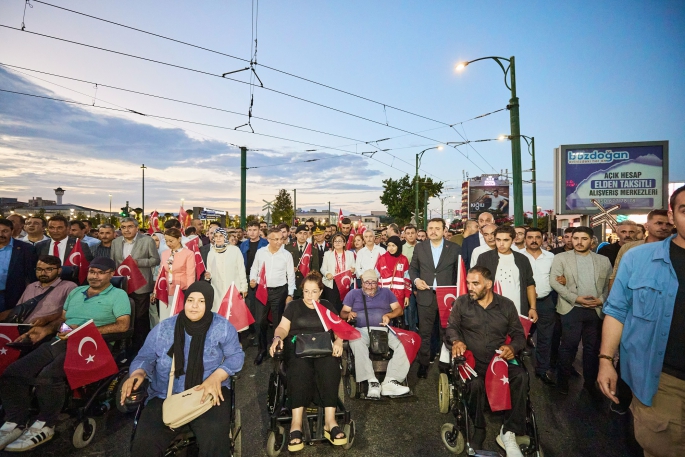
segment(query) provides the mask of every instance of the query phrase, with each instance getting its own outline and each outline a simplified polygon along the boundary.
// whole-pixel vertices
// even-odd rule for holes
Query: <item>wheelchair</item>
[[[342,376],[345,392],[349,398],[363,399],[367,399],[368,385],[368,381],[357,382],[355,374],[355,363],[353,351],[351,349],[348,341],[344,341],[343,345],[342,368]],[[381,382],[387,371],[387,366],[393,355],[394,351],[390,348],[387,354],[380,355],[369,353],[369,358],[371,359],[373,370]],[[411,390],[409,393],[400,396],[386,397],[387,398],[404,398],[414,396]],[[396,318],[390,323],[394,327],[404,319]],[[400,384],[404,386],[409,386],[406,377]],[[354,320],[349,323],[354,326]]]
[[[465,357],[461,356],[451,360],[449,375],[449,385],[450,391],[448,399],[449,407],[455,418],[455,423],[445,423],[441,428],[441,438],[446,448],[454,454],[461,454],[465,452],[469,456],[498,456],[501,454],[490,451],[475,451],[471,445],[470,440],[473,430],[473,424],[468,412],[468,406],[466,398],[466,382],[462,380],[458,373],[458,369],[466,363]],[[545,457],[540,443],[536,418],[530,399],[529,386],[526,405],[526,435],[515,437],[523,455],[527,457]],[[516,359],[520,366],[527,372],[526,368],[521,358],[517,356]],[[503,444],[498,436],[495,441],[503,448]]]
[[[282,351],[275,351],[274,356],[274,369],[270,375],[267,402],[267,410],[269,414],[269,432],[267,440],[266,450],[268,457],[276,457],[287,447],[288,437],[285,424],[290,424],[292,417],[287,395],[286,374],[286,369]],[[324,436],[324,408],[313,404],[305,408],[303,416],[303,442],[312,445],[316,442],[328,441]],[[349,440],[341,447],[344,449],[350,449],[354,442],[356,430],[355,423],[351,418],[351,412],[344,407],[344,395],[343,382],[341,378],[338,394],[338,403],[335,414],[336,420]]]
[[[242,453],[242,433],[241,414],[240,410],[236,408],[235,388],[237,376],[230,376],[228,387],[230,396],[231,412],[231,428],[228,432],[228,439],[231,449],[231,456],[236,457],[241,457]],[[120,401],[117,401],[117,406],[119,410],[126,413],[135,412],[133,425],[130,442],[132,446],[136,433],[139,420],[145,405],[145,401],[147,398],[147,389],[149,382],[146,378],[145,381],[132,392],[130,396],[125,399],[125,404],[121,406]],[[185,425],[175,430],[178,432],[164,453],[165,457],[175,456],[178,454],[185,455],[184,451],[196,447],[196,437],[188,425]],[[121,399],[120,392],[117,398]]]

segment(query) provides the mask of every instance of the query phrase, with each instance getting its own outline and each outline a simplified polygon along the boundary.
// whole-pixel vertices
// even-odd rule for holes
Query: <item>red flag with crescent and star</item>
[[[155,286],[154,294],[155,292],[155,298],[168,307],[169,302],[168,287],[168,282],[167,271],[165,266],[163,266],[160,271]]]
[[[139,269],[134,259],[129,254],[119,266],[116,271],[116,275],[121,276],[127,276],[127,293],[131,293],[147,285],[147,281]]]
[[[75,389],[82,386],[96,382],[118,372],[118,368],[110,352],[109,347],[91,319],[85,324],[79,327],[68,334],[66,357],[64,363],[64,370],[71,389]]]
[[[259,276],[259,281],[257,287],[256,293],[256,297],[265,307],[268,299],[268,292],[266,278],[265,264],[262,265]]]
[[[183,206],[181,206],[178,215],[178,219],[181,225],[181,229],[184,233],[185,230],[188,226],[188,215],[186,211],[184,210]]]
[[[162,231],[161,230],[159,224],[159,215],[157,211],[156,210],[151,213],[151,215],[149,219],[149,224],[148,233],[152,235],[153,233]]]
[[[217,313],[218,314],[226,318],[236,329],[239,332],[246,330],[255,320],[249,310],[242,296],[235,285],[235,283],[232,283],[222,301]]]
[[[303,276],[305,277],[309,274],[310,270],[311,257],[312,251],[312,243],[307,243],[307,244],[300,258],[298,265],[298,269]]]
[[[343,214],[341,207],[339,210],[338,217],[337,225],[339,229],[342,225],[342,221],[344,217]]]
[[[485,378],[485,386],[487,396],[492,412],[507,410],[511,410],[511,396],[508,375],[509,370],[507,361],[495,354],[492,359],[488,367]]]
[[[440,320],[441,328],[446,328],[451,310],[454,302],[457,296],[457,285],[453,286],[436,286],[436,295]]]
[[[19,358],[21,353],[20,350],[6,346],[6,344],[15,341],[20,336],[18,324],[7,324],[1,323],[0,326],[0,376],[8,366]]]
[[[402,344],[408,359],[410,365],[414,360],[419,351],[421,344],[421,337],[416,333],[411,331],[393,327],[388,325],[387,327],[391,333],[395,335]]]
[[[348,250],[350,250],[354,248],[354,238],[356,234],[356,232],[354,228],[352,228],[348,236],[348,238],[346,248]]]
[[[333,330],[336,335],[344,340],[355,340],[361,338],[360,332],[326,307],[315,301],[315,308],[325,330],[326,331]]]
[[[185,243],[185,247],[193,252],[195,261],[196,268],[197,280],[200,280],[206,270],[199,248],[199,237],[191,240]]]
[[[345,271],[334,275],[334,280],[339,292],[341,301],[345,299],[346,296],[349,292],[353,282],[354,281],[353,276],[350,270]]]
[[[86,258],[83,252],[80,240],[77,239],[75,244],[72,250],[67,258],[64,263],[64,266],[77,266],[79,269],[78,273],[79,279],[79,284],[84,284],[87,278],[89,265],[89,262]]]

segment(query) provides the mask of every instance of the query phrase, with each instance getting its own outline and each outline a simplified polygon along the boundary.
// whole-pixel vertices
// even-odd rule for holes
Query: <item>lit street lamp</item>
[[[442,150],[443,146],[436,146],[425,149],[419,153],[416,154],[416,163],[415,186],[415,211],[416,223],[418,227],[419,225],[418,217],[419,213],[419,178],[418,174],[422,157],[425,152],[429,150],[435,149]],[[425,221],[427,216],[424,212],[424,219]]]
[[[497,62],[504,72],[504,81],[505,85],[511,92],[511,98],[507,107],[510,111],[510,119],[512,143],[512,173],[514,205],[514,222],[516,226],[523,225],[523,207],[522,184],[521,153],[520,136],[519,100],[516,94],[515,65],[515,59],[513,55],[508,59],[501,57],[489,56],[461,63],[456,66],[456,70],[463,70],[467,65],[482,60],[491,59]],[[507,84],[507,73],[509,73],[511,84]],[[501,62],[509,62],[507,67]]]

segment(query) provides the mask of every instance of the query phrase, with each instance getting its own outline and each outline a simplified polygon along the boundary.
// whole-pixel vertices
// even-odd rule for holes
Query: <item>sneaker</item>
[[[30,450],[52,439],[54,435],[54,427],[47,427],[43,421],[35,421],[31,427],[26,429],[17,440],[6,446],[5,450],[9,452],[21,452]]]
[[[399,382],[393,379],[394,380],[386,380],[382,385],[381,394],[384,396],[399,396],[408,394],[410,391],[409,387],[401,385]]]
[[[500,439],[506,452],[506,457],[523,457],[523,454],[521,452],[514,433],[510,431],[503,433],[503,426],[500,431]]]
[[[366,397],[368,398],[372,398],[379,399],[381,394],[381,386],[379,382],[377,381],[369,381],[368,386],[368,391]]]
[[[0,426],[0,450],[4,449],[5,447],[19,438],[23,432],[23,429],[19,428],[17,424],[12,422],[5,422],[1,428]]]

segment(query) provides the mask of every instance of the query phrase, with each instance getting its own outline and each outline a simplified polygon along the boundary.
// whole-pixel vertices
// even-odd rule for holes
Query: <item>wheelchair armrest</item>
[[[110,333],[102,335],[103,338],[106,343],[110,343],[112,342],[125,340],[131,338],[133,334],[133,329],[130,328],[124,332],[114,333]]]

